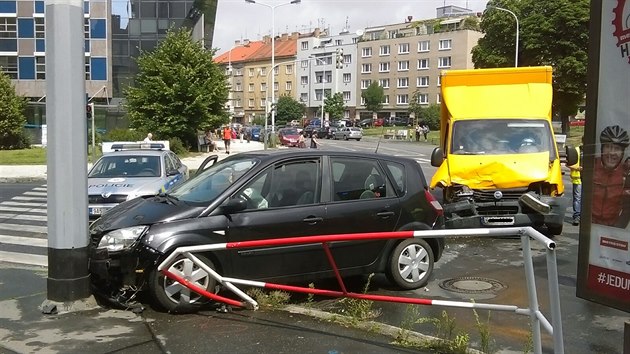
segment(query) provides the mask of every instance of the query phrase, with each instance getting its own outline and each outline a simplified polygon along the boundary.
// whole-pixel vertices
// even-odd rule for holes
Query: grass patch
[[[47,160],[46,156],[47,152],[47,149],[38,147],[32,147],[34,148],[15,150],[0,150],[0,158],[1,164],[6,165],[45,165]]]
[[[290,299],[290,295],[288,293],[276,290],[269,292],[259,288],[251,288],[246,291],[246,294],[253,298],[257,302],[261,309],[277,309],[284,306],[288,303]]]

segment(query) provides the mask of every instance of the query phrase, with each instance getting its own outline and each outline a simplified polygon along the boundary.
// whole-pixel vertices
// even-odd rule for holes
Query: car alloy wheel
[[[393,283],[403,289],[416,289],[426,285],[433,270],[434,262],[434,256],[431,248],[424,240],[415,238],[405,240],[398,244],[394,249],[390,257],[388,277]]]
[[[198,294],[177,282],[163,275],[155,269],[152,273],[149,280],[149,287],[153,297],[162,308],[169,312],[185,313],[194,312],[210,300],[205,297]],[[168,271],[173,273],[190,281],[209,292],[215,292],[216,281],[204,270],[187,258],[182,257],[177,259],[168,267]],[[201,255],[196,255],[200,260],[211,268],[214,268],[213,263]]]

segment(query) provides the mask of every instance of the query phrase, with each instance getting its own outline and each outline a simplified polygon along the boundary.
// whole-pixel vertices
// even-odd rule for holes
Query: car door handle
[[[379,217],[384,218],[388,218],[395,215],[396,214],[392,211],[384,211],[376,214]]]
[[[324,220],[322,219],[324,218],[320,217],[310,216],[303,219],[303,222],[310,224],[315,224]]]

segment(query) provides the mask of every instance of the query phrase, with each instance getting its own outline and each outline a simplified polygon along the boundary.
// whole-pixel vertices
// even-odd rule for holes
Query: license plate
[[[95,208],[89,208],[89,215],[102,215],[106,210],[107,212],[108,208],[102,208],[99,207]]]

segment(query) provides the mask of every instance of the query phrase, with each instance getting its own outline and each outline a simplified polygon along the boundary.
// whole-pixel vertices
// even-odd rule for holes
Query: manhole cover
[[[497,280],[487,278],[477,277],[459,277],[457,278],[449,279],[441,282],[439,285],[443,289],[455,292],[472,294],[491,293],[495,293],[508,287]]]

